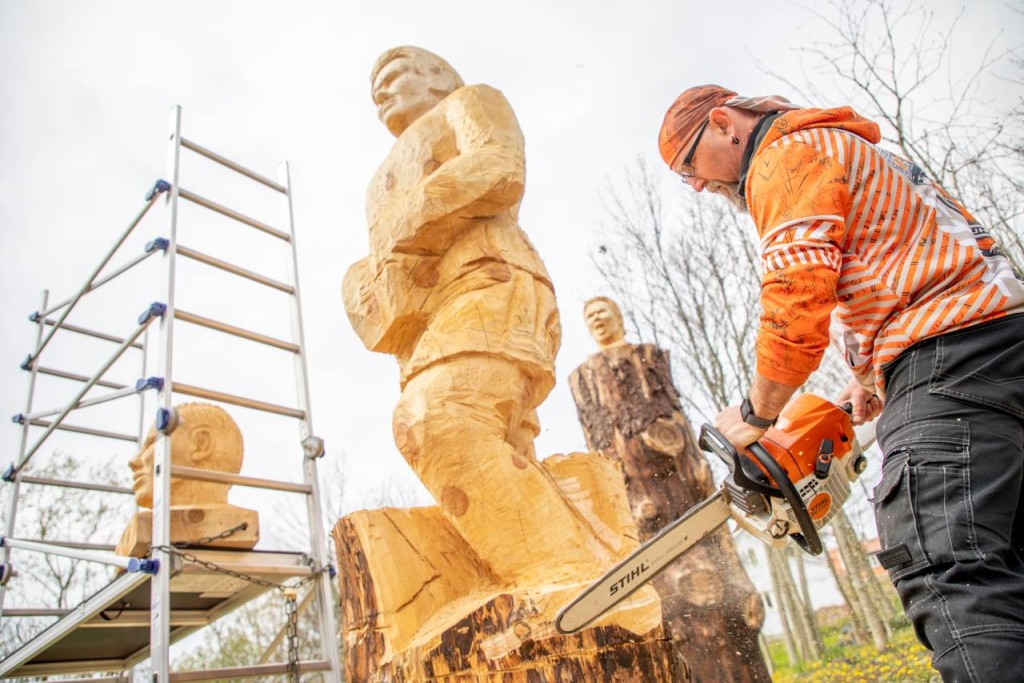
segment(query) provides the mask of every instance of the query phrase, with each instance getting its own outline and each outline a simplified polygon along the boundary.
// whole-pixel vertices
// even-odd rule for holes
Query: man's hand
[[[766,431],[744,422],[742,418],[739,405],[727,407],[715,417],[715,428],[741,453],[752,443],[761,438]]]
[[[851,403],[853,408],[852,413],[852,421],[854,425],[864,424],[876,418],[881,412],[884,405],[883,399],[864,387],[856,377],[853,377],[837,398],[836,403],[841,406],[846,403]]]

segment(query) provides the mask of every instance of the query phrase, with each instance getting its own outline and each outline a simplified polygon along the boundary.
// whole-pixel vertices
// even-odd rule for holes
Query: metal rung
[[[71,609],[53,608],[12,608],[3,610],[3,617],[38,617],[63,616],[71,612]]]
[[[150,251],[137,256],[116,270],[105,276],[94,281],[82,290],[82,295],[91,292],[134,267],[151,256],[156,251]],[[51,307],[45,311],[38,313],[38,317],[44,317],[51,314],[76,301],[80,296],[78,297],[71,297],[60,303]]]
[[[45,367],[36,367],[38,373],[62,378],[82,382],[87,382],[90,378],[86,376],[78,374]],[[100,379],[96,382],[95,385],[117,390],[124,389],[127,385],[112,382]]]
[[[99,615],[81,624],[81,628],[102,628],[107,629],[111,628],[126,627],[136,628],[140,626],[148,626],[151,622],[151,614],[149,610],[126,610],[115,617],[116,608],[111,608],[106,612],[109,613],[109,619],[104,619]],[[207,612],[199,610],[172,610],[170,619],[171,626],[206,626],[211,620]],[[76,683],[85,683],[81,679]]]
[[[288,189],[276,182],[271,180],[195,143],[182,137],[180,140],[180,145],[230,169],[248,177],[270,188],[287,195]]]
[[[120,389],[91,399],[80,399],[71,406],[71,409],[80,409],[104,403],[136,394],[141,390],[136,386],[124,386]],[[67,405],[56,408],[39,412],[22,418],[24,420],[34,421],[40,418],[59,414],[67,409]],[[89,381],[88,377],[85,381]]]
[[[214,669],[203,671],[181,672],[171,672],[170,677],[171,683],[189,683],[195,681],[206,681],[235,678],[252,678],[271,675],[283,675],[288,673],[289,664],[285,663],[241,667]],[[300,674],[330,670],[330,663],[325,660],[309,660],[298,662],[298,670]]]
[[[132,442],[134,443],[138,441],[138,436],[95,429],[79,426],[60,423],[55,429],[62,431],[66,431]],[[32,426],[43,427],[50,427],[52,423],[48,421],[34,419],[27,422]]]
[[[98,544],[70,541],[52,540],[39,541],[40,542],[63,548],[69,548],[81,550],[89,550],[111,552],[116,549],[116,545],[110,544]]]
[[[47,554],[60,556],[114,566],[131,571],[139,571],[139,569],[131,569],[141,564],[138,559],[115,555],[111,552],[100,552],[90,549],[80,549],[75,546],[80,544],[31,541],[16,538],[4,537],[1,542],[6,547]]]
[[[100,339],[120,344],[126,341],[122,338],[66,323],[61,324],[61,328],[70,331]],[[131,344],[129,348],[144,349],[144,344],[136,342]],[[56,321],[52,319],[44,319],[43,324],[52,326],[56,324]]]
[[[246,216],[233,210],[211,201],[179,187],[178,190],[178,196],[230,218],[248,225],[287,242],[291,241],[291,237],[286,233],[266,224]]]
[[[305,419],[305,411],[260,401],[226,393],[197,387],[190,385],[174,382],[172,388],[174,392],[194,397],[217,401],[286,416]]]
[[[21,480],[22,483],[80,489],[122,494],[134,494],[134,490],[129,488],[85,482],[76,482],[72,481],[22,475]]]
[[[256,478],[210,470],[172,465],[171,470],[172,477],[176,478],[217,483],[238,485],[250,487],[307,494],[311,493],[313,489],[310,485]]]
[[[298,345],[214,320],[176,309],[174,314],[176,319],[260,343],[294,353],[299,353],[300,349]]]
[[[117,675],[113,676],[105,676],[71,679],[57,679],[50,677],[46,677],[46,683],[82,683],[86,682],[91,683],[130,683],[131,679],[127,676],[122,676]]]
[[[176,247],[178,254],[231,273],[251,280],[289,294],[294,294],[294,287],[258,274],[180,245]]]

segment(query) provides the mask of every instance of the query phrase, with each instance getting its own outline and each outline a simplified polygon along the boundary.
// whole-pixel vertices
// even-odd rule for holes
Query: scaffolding
[[[316,672],[326,681],[340,681],[339,651],[330,584],[332,576],[321,513],[316,460],[324,455],[323,440],[314,435],[311,416],[288,164],[279,164],[276,182],[185,138],[181,135],[181,107],[170,111],[166,180],[158,180],[146,196],[144,205],[73,297],[51,306],[44,291],[40,308],[29,317],[35,326],[35,348],[21,366],[30,373],[25,412],[14,417],[21,429],[18,456],[2,476],[10,491],[4,536],[0,540],[0,622],[20,616],[52,616],[58,620],[0,661],[0,678],[107,672],[113,676],[97,680],[123,680],[135,666],[149,657],[153,683],[281,675],[297,681],[302,674]],[[147,557],[131,558],[113,554],[112,548],[93,543],[19,538],[16,523],[23,486],[67,487],[115,495],[133,494],[133,489],[85,481],[68,481],[30,475],[28,466],[54,433],[59,431],[125,442],[143,443],[147,391],[156,402],[151,549]],[[310,546],[303,552],[175,547],[170,536],[171,477],[303,495]],[[188,396],[281,416],[299,424],[293,456],[302,463],[302,483],[231,474],[182,466],[172,462],[170,436],[177,424],[174,396]],[[292,355],[296,405],[270,402],[173,380],[175,327],[180,322]],[[282,591],[286,601],[286,623],[258,664],[210,671],[170,672],[169,646],[270,589]],[[280,339],[175,307],[176,268],[182,258],[288,295],[291,339]],[[110,583],[72,609],[4,608],[5,591],[32,577],[17,577],[17,554],[35,552],[115,566],[120,573]],[[275,279],[178,243],[179,206],[185,201],[287,244],[287,282]],[[83,298],[148,260],[161,257],[161,298],[144,309],[129,334],[112,334],[68,321]],[[251,181],[277,194],[283,230],[180,187],[183,150],[229,170],[251,188]],[[81,335],[117,345],[113,353],[89,376],[47,365],[44,352],[59,333]],[[65,421],[73,411],[138,395],[138,431],[134,435]],[[106,268],[160,198],[165,199],[165,235],[150,240],[142,252],[117,268]],[[299,611],[316,599],[321,658],[298,661],[296,623]],[[157,374],[130,384],[104,379],[109,369],[129,351],[141,352],[143,375],[152,361],[150,331],[155,337]],[[38,378],[46,374],[82,385],[60,407],[40,410],[33,406]],[[288,662],[267,663],[270,653],[286,639],[288,646]],[[234,367],[229,356],[223,366]]]

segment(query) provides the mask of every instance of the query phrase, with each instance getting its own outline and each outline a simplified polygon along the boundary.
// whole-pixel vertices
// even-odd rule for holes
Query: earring
[[[731,139],[732,144],[739,144],[739,138],[738,138],[734,136]]]

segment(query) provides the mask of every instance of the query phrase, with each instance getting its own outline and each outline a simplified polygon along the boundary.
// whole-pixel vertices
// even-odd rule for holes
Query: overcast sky
[[[527,143],[527,187],[520,220],[553,275],[562,315],[564,340],[557,364],[558,385],[540,412],[542,430],[538,455],[584,449],[584,443],[565,377],[596,348],[582,324],[581,303],[604,290],[589,260],[606,221],[602,198],[639,156],[662,175],[655,142],[663,112],[683,87],[716,81],[749,95],[789,91],[757,65],[796,75],[802,49],[821,36],[822,27],[805,8],[789,3],[606,2],[601,0],[502,2],[311,1],[267,2],[73,2],[0,0],[0,279],[0,416],[24,411],[27,374],[17,368],[31,347],[34,331],[26,321],[45,287],[59,300],[73,294],[138,210],[148,186],[166,174],[165,151],[170,107],[183,106],[183,135],[273,178],[279,160],[290,160],[315,429],[335,457],[344,452],[348,485],[358,495],[388,480],[415,481],[393,444],[389,420],[399,392],[395,360],[366,351],[349,326],[340,299],[340,281],[349,265],[367,253],[364,190],[393,141],[370,103],[368,73],[375,58],[388,47],[413,43],[441,54],[471,83],[487,83],[503,91],[517,113]],[[219,343],[200,338],[197,353],[179,346],[174,360],[177,381],[223,389],[249,390],[257,398],[294,406],[293,385],[270,372],[275,362],[234,350],[212,362]],[[192,211],[182,214],[182,244],[208,246],[215,256],[283,276],[281,256],[268,253],[272,267],[260,268],[262,250],[248,228]],[[262,291],[229,304],[224,287],[183,267],[179,305],[214,316],[270,334],[279,329],[264,316],[278,304],[263,304]],[[147,302],[161,299],[157,268],[150,278],[129,279],[127,288],[74,320],[87,326],[93,314],[104,329],[127,334]],[[1000,2],[976,2],[965,8],[956,46],[967,59],[1002,30],[1021,36],[1021,15]],[[254,199],[230,182],[222,191],[214,173],[198,166],[194,176],[183,170],[182,186],[283,227],[273,199]],[[281,454],[260,437],[259,425],[246,429],[249,474],[272,477],[294,453]],[[167,216],[161,202],[140,226],[140,241],[114,263],[138,254],[142,243],[166,232]],[[95,361],[70,344],[55,350],[74,372],[91,374]],[[54,407],[57,394],[76,390],[75,384],[50,380],[35,408]],[[19,429],[12,424],[0,429],[6,464],[17,452]],[[960,10],[959,2],[931,2],[943,26]],[[220,387],[213,382],[219,371],[242,371],[249,379]],[[119,367],[119,380],[132,380],[133,367]],[[89,423],[85,410],[68,422]]]

